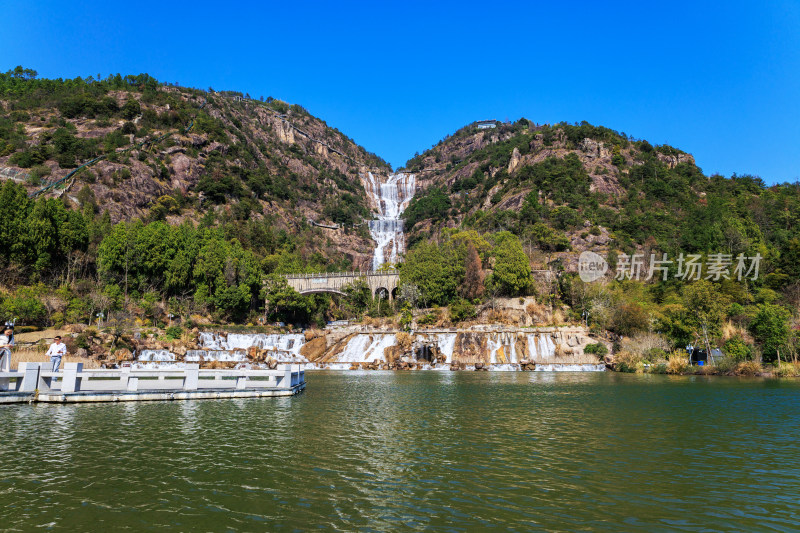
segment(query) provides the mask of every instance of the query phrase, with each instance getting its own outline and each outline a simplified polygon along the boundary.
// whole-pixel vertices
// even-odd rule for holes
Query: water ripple
[[[85,405],[20,405],[0,407],[5,453],[0,456],[0,521],[4,529],[95,530],[303,530],[317,527],[346,531],[395,531],[402,530],[473,531],[477,529],[651,531],[751,530],[792,531],[800,518],[800,499],[798,383],[754,380],[681,378],[590,373],[316,373],[308,373],[309,387],[296,398]]]

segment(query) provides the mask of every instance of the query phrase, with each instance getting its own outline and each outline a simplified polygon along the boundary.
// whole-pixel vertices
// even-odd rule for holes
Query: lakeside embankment
[[[57,334],[64,336],[70,353],[64,362],[82,362],[87,369],[128,365],[141,368],[180,367],[186,363],[198,363],[201,368],[273,368],[279,363],[301,364],[307,369],[362,370],[467,370],[543,371],[552,370],[588,371],[609,370],[624,373],[785,377],[800,376],[800,365],[790,362],[764,365],[755,361],[737,362],[728,357],[719,358],[704,366],[689,365],[685,352],[674,352],[646,359],[625,349],[609,353],[612,343],[579,326],[521,328],[501,325],[476,325],[466,328],[433,327],[407,331],[356,324],[348,326],[290,332],[260,327],[261,332],[247,332],[247,328],[236,328],[238,332],[183,330],[178,338],[171,338],[165,330],[146,329],[133,335],[118,335],[113,331],[75,326],[65,329],[18,334],[18,348],[12,356],[12,369],[20,362],[47,361],[44,351],[49,338]]]
[[[388,327],[377,328],[363,325],[323,329],[311,329],[301,332],[236,333],[193,330],[181,332],[180,337],[172,338],[167,331],[147,330],[129,336],[112,331],[74,326],[62,332],[73,361],[87,362],[87,368],[100,366],[110,367],[124,364],[158,366],[198,363],[205,368],[239,367],[243,365],[273,366],[279,362],[304,364],[308,368],[395,370],[429,369],[472,370],[491,369],[498,370],[571,369],[602,370],[605,364],[594,354],[585,352],[585,347],[599,343],[585,328],[578,326],[521,328],[493,325],[478,325],[467,328],[423,328],[412,331],[403,331]],[[18,334],[18,350],[14,355],[14,362],[43,360],[48,335],[55,335],[57,331]]]

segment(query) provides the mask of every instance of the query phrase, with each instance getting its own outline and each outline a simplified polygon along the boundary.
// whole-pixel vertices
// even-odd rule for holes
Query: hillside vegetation
[[[516,240],[517,255],[526,254],[528,272],[515,271],[513,279],[530,279],[530,268],[556,272],[557,281],[539,286],[541,300],[563,306],[568,317],[577,322],[585,311],[597,329],[621,336],[656,335],[658,352],[646,354],[648,343],[631,343],[639,361],[665,356],[672,349],[704,341],[704,326],[713,345],[745,345],[738,357],[793,358],[797,355],[797,316],[800,303],[800,183],[767,186],[758,176],[705,176],[691,155],[668,145],[656,146],[609,129],[586,124],[541,125],[522,119],[514,123],[497,123],[495,128],[480,129],[473,123],[408,161],[406,170],[418,173],[420,187],[404,216],[412,245],[403,268],[412,269],[419,254],[430,254],[427,242],[439,242],[439,250],[447,250],[454,236],[470,234],[490,242],[503,234],[505,242]],[[534,284],[507,282],[498,285],[497,261],[508,262],[508,253],[485,246],[480,267],[487,270],[485,299],[492,291],[506,296],[534,293]],[[695,254],[705,264],[721,254],[732,263],[726,276],[709,276],[705,269],[698,280],[678,277],[678,256]],[[590,250],[608,259],[610,271],[604,282],[585,283],[577,277],[578,255]],[[641,279],[612,280],[619,260],[637,253],[643,258]],[[465,253],[455,256],[442,255],[419,279],[437,275],[443,262],[458,266],[455,286],[466,284]],[[758,277],[739,280],[733,271],[738,257],[760,257]],[[646,282],[652,253],[660,260],[665,252],[673,261],[664,280],[660,274]],[[457,290],[442,298],[439,290],[436,301],[443,305],[459,301]]]
[[[366,268],[374,246],[363,221],[371,216],[361,176],[367,171],[387,173],[389,166],[299,106],[238,93],[191,89],[161,83],[147,75],[61,80],[38,79],[35,72],[21,67],[0,75],[0,173],[7,177],[0,193],[0,315],[38,325],[96,321],[97,314],[158,325],[173,315],[180,319],[255,323],[263,319],[305,324],[339,318],[392,317],[400,326],[504,320],[497,299],[537,296],[527,314],[551,324],[587,321],[597,335],[617,340],[616,353],[630,370],[649,362],[666,365],[669,352],[691,342],[723,346],[734,364],[797,357],[800,292],[800,184],[767,185],[756,176],[705,176],[690,154],[587,123],[540,125],[525,119],[485,129],[470,124],[406,163],[406,170],[417,174],[418,191],[404,214],[409,247],[399,266],[401,286],[395,303],[375,301],[362,282],[346,288],[347,297],[301,296],[289,288],[280,274]],[[694,254],[706,263],[717,257],[760,258],[758,275],[681,277],[677,260],[652,279],[612,279],[621,259],[639,253],[646,273],[653,258]],[[590,250],[607,259],[611,269],[604,280],[585,284],[577,275],[577,257]],[[70,175],[73,170],[98,157],[99,161]]]
[[[30,322],[89,321],[91,309],[137,310],[169,307],[180,313],[211,313],[220,318],[243,320],[261,313],[260,279],[271,273],[356,269],[368,264],[373,246],[363,222],[370,215],[360,175],[366,168],[386,172],[388,165],[302,108],[268,97],[255,100],[236,92],[205,91],[162,84],[148,75],[61,80],[39,79],[33,70],[20,67],[0,75],[0,171],[15,178],[6,180],[0,191],[0,282],[6,289],[33,284],[28,296],[4,298],[4,315]],[[76,167],[99,156],[105,157],[64,180]],[[308,302],[303,301],[299,317],[308,318]],[[338,226],[338,230],[320,229],[314,223]]]

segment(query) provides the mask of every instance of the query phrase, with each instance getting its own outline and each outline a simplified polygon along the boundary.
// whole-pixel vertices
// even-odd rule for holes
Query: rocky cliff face
[[[515,232],[521,235],[527,230],[523,226],[543,222],[552,224],[558,233],[563,232],[568,246],[574,251],[590,249],[603,253],[612,239],[610,229],[590,220],[588,203],[576,202],[574,196],[579,195],[607,210],[605,216],[624,208],[624,199],[634,185],[645,192],[639,193],[643,198],[648,190],[641,183],[660,180],[659,167],[679,173],[701,175],[692,155],[666,145],[654,147],[645,141],[636,141],[611,129],[587,125],[538,125],[522,119],[515,123],[497,123],[495,128],[481,129],[474,124],[461,129],[422,154],[418,154],[407,163],[407,171],[417,174],[417,199],[422,202],[430,191],[442,191],[449,196],[449,209],[444,210],[444,216],[415,217],[407,230],[412,241],[424,237],[432,237],[443,227],[469,226],[490,230],[517,225]],[[571,220],[547,220],[543,215],[557,213],[559,208],[569,208],[560,213],[569,213]],[[424,212],[438,214],[442,209],[420,209]],[[527,201],[533,209],[523,215]],[[490,221],[481,228],[481,221]],[[646,166],[646,172],[638,171]]]
[[[270,218],[291,233],[309,230],[320,234],[318,240],[351,257],[355,267],[367,267],[374,246],[366,229],[359,230],[357,224],[370,215],[360,175],[369,170],[386,173],[387,164],[300,107],[277,101],[263,102],[246,99],[237,94],[210,92],[163,86],[146,98],[137,91],[111,91],[106,94],[121,110],[129,100],[137,102],[136,116],[114,113],[108,118],[69,117],[56,106],[31,109],[15,115],[25,132],[21,150],[32,150],[41,145],[52,157],[33,169],[19,166],[13,150],[0,150],[0,169],[28,185],[31,192],[66,176],[76,165],[103,152],[111,155],[47,194],[63,196],[78,208],[90,198],[115,221],[152,217],[153,210],[173,224],[188,219],[198,221],[212,210],[216,217]],[[72,164],[64,164],[54,138],[59,130],[67,130],[77,143],[92,147]],[[0,115],[15,108],[14,101],[0,102]],[[185,132],[186,125],[194,120],[193,128]],[[312,223],[328,226],[325,230]],[[93,194],[80,193],[85,188]]]

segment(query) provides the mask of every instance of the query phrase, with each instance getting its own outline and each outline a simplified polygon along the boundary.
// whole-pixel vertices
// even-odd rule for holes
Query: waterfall
[[[384,352],[385,348],[396,344],[396,339],[394,334],[385,334],[383,335],[356,335],[351,339],[337,359],[338,362],[364,362],[368,363],[385,361]]]
[[[307,369],[322,368],[344,370],[370,364],[387,365],[389,356],[385,350],[398,345],[395,332],[355,332],[335,341],[324,358],[310,362],[300,351],[305,343],[305,335],[296,333],[223,333],[199,332],[197,345],[179,355],[164,349],[142,349],[135,364],[140,368],[179,368],[188,363],[208,363],[214,361],[223,363],[264,368],[263,356],[273,357],[281,363],[301,363]],[[596,362],[595,356],[577,355],[556,355],[558,343],[564,347],[569,332],[555,334],[549,331],[532,332],[528,330],[513,331],[434,331],[427,333],[420,331],[414,337],[417,346],[435,347],[438,351],[437,364],[432,367],[430,360],[419,356],[419,349],[412,353],[411,358],[418,369],[448,370],[453,363],[469,370],[475,369],[475,356],[492,371],[521,371],[520,360],[524,358],[536,363],[535,371],[603,371],[606,365]],[[588,343],[588,338],[573,336],[578,346]],[[477,353],[471,347],[482,347]],[[391,354],[398,355],[396,349]]]
[[[405,251],[403,224],[400,216],[408,205],[415,192],[415,174],[397,173],[389,175],[384,183],[368,171],[365,186],[367,194],[371,197],[377,212],[377,218],[369,222],[370,234],[377,244],[373,256],[372,269],[376,270],[386,262],[395,263],[399,255]]]

